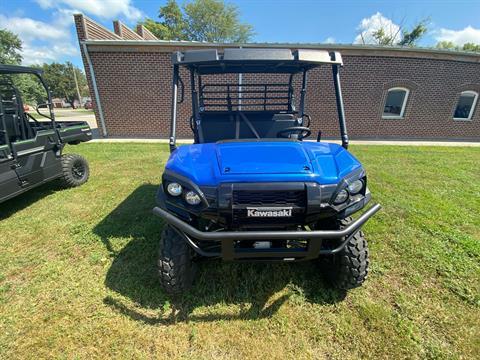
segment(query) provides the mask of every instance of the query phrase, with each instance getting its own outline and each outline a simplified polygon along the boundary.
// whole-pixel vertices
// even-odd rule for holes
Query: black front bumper
[[[228,230],[263,230],[267,229],[280,230],[286,230],[294,228],[298,225],[313,224],[322,219],[335,218],[343,219],[364,208],[371,198],[370,193],[366,187],[363,192],[352,197],[349,201],[339,205],[332,204],[332,199],[338,189],[347,186],[343,180],[338,184],[328,184],[322,185],[315,182],[271,182],[249,183],[222,183],[217,186],[205,186],[199,187],[188,179],[166,170],[163,176],[162,185],[157,193],[157,203],[160,208],[164,209],[191,224],[199,219],[211,221]],[[201,196],[201,204],[194,206],[187,205],[181,196],[173,197],[168,195],[163,185],[169,182],[178,182],[186,189],[193,190]],[[272,208],[292,208],[291,216],[283,217],[258,218],[247,216],[247,210],[253,208]],[[362,171],[358,171],[351,176],[358,178],[364,177]]]
[[[346,244],[350,239],[370,217],[380,210],[381,206],[379,204],[375,204],[347,227],[341,230],[288,231],[228,231],[208,232],[200,231],[189,224],[164,209],[157,207],[153,208],[153,213],[162,218],[179,232],[196,252],[203,256],[220,256],[226,260],[258,259],[273,260],[283,260],[288,261],[313,259],[324,254],[334,254],[342,250]],[[235,241],[241,240],[255,240],[259,241],[284,240],[309,240],[307,249],[243,249],[235,248]],[[204,251],[193,242],[192,238],[199,241],[216,241],[221,242],[221,253],[209,253]],[[322,239],[343,239],[336,248],[327,250],[321,250]]]

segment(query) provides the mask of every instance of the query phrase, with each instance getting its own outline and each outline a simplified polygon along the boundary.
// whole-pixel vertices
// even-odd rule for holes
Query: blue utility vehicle
[[[173,75],[170,147],[171,153],[165,169],[153,212],[167,222],[160,240],[158,267],[161,284],[168,293],[177,294],[184,292],[192,285],[198,260],[205,258],[219,258],[238,261],[275,261],[292,262],[310,260],[319,261],[327,277],[336,288],[349,289],[362,285],[367,275],[369,262],[367,243],[360,227],[381,208],[376,203],[354,220],[351,215],[363,209],[371,199],[365,171],[360,162],[348,151],[348,140],[339,75],[342,59],[340,53],[316,50],[265,49],[257,48],[228,48],[221,52],[215,49],[178,52],[173,53]],[[310,122],[314,120],[306,112],[307,75],[313,69],[331,66],[342,146],[322,141],[320,131],[315,141],[304,141],[311,133]],[[189,75],[191,110],[190,125],[195,143],[176,147],[176,129],[178,109],[186,98],[185,87],[180,75],[182,67],[182,76]],[[314,75],[325,77],[325,68]]]

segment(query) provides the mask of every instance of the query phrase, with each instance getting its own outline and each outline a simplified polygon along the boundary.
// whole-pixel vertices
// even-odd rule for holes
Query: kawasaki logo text
[[[247,217],[291,217],[292,215],[292,209],[291,207],[287,208],[271,207],[263,207],[253,208],[249,207],[248,209],[247,207]]]

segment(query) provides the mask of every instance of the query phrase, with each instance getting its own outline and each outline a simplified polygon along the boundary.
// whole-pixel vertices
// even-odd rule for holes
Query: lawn
[[[76,116],[93,115],[95,115],[94,114],[93,110],[89,110],[81,108],[79,108],[74,110],[72,109],[54,109],[54,113],[56,118],[60,120],[63,120],[60,118],[65,118],[65,117],[74,119]],[[46,120],[45,116],[39,115],[32,107],[28,113],[33,117],[38,120]],[[44,114],[48,115],[49,113],[47,109],[40,109],[40,112]]]
[[[81,188],[61,190],[51,183],[0,205],[0,358],[101,358],[112,357],[135,358],[320,358],[330,359],[393,358],[472,359],[480,355],[480,148],[430,147],[352,146],[351,150],[365,165],[374,199],[383,205],[383,210],[364,227],[369,242],[372,260],[369,278],[363,287],[345,294],[329,289],[321,279],[314,263],[284,264],[259,264],[206,262],[201,265],[199,280],[191,293],[181,299],[170,299],[160,289],[156,280],[155,260],[162,222],[151,214],[155,193],[168,153],[166,144],[84,144],[67,149],[84,154],[91,162],[91,180]]]

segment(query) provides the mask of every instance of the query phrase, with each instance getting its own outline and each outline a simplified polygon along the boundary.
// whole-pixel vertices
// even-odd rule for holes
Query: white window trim
[[[454,112],[455,114],[455,111],[458,106],[458,101],[459,103],[461,96],[467,94],[474,95],[474,99],[468,116],[467,118],[459,118],[453,117],[453,120],[460,121],[472,121],[473,114],[475,109],[476,105],[479,95],[476,91],[466,90],[468,91],[463,91],[461,92],[459,98],[458,96],[457,102],[455,106]]]
[[[397,90],[400,90],[405,91],[405,95],[401,110],[400,115],[384,115],[383,110],[382,111],[382,118],[385,119],[404,119],[405,109],[406,109],[406,105],[408,101],[410,91],[408,88],[400,87],[392,87],[394,88],[390,88],[387,90],[387,94],[385,98],[385,102],[386,102],[389,92]],[[385,108],[385,103],[384,104],[383,109]]]

